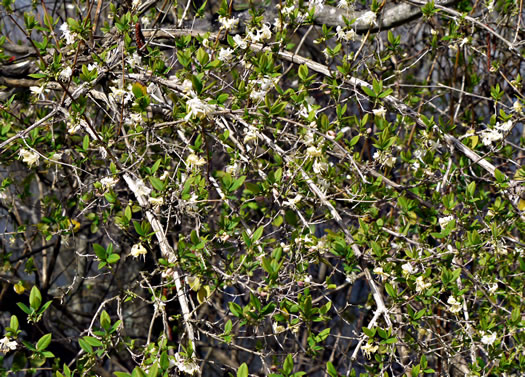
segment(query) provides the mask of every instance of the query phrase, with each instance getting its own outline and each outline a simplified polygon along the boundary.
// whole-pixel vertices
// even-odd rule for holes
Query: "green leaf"
[[[385,289],[388,295],[392,297],[392,298],[396,298],[397,297],[397,293],[396,291],[391,284],[387,282],[386,284],[385,282]]]
[[[264,228],[265,227],[261,226],[260,227],[256,229],[251,238],[252,245],[254,243],[261,238],[262,234],[263,234]]]
[[[137,82],[132,85],[132,92],[136,99],[146,96],[147,96],[147,90],[144,86]]]
[[[36,345],[36,349],[39,351],[42,351],[46,349],[49,345],[51,341],[52,336],[53,335],[49,333],[41,337],[38,341]]]
[[[292,373],[294,365],[293,358],[291,354],[288,354],[284,362],[283,367],[283,372],[289,375]]]
[[[374,328],[370,329],[366,327],[362,327],[362,331],[369,337],[372,338],[374,337],[376,332],[376,328]]]
[[[30,302],[30,307],[35,311],[39,309],[41,304],[42,299],[41,294],[39,290],[36,286],[33,286],[30,293],[29,304]]]
[[[146,236],[145,232],[142,227],[140,223],[137,221],[133,221],[134,228],[137,234],[141,236]]]
[[[95,243],[94,245],[93,243],[93,249],[96,255],[100,260],[104,260],[107,258],[106,249],[102,246],[99,244]]]
[[[298,73],[299,78],[304,81],[305,80],[307,80],[309,71],[308,72],[308,68],[306,64],[301,64],[303,65],[299,66]]]
[[[375,92],[371,89],[366,86],[362,85],[364,86],[361,87],[364,93],[371,97],[375,98],[376,96]]]
[[[328,361],[326,365],[326,370],[330,377],[338,377],[338,373],[336,369],[332,363]]]
[[[246,178],[246,176],[241,176],[233,182],[231,186],[230,186],[228,191],[231,192],[232,192],[238,189],[244,182]]]
[[[248,377],[248,367],[246,363],[243,363],[239,368],[237,372],[237,377]]]
[[[110,329],[111,325],[111,320],[109,314],[108,315],[107,311],[104,310],[101,312],[100,319],[100,323],[101,327],[107,331]]]
[[[85,135],[83,139],[82,147],[83,151],[87,151],[89,147],[90,143],[90,140],[88,135]]]
[[[26,304],[21,303],[17,303],[18,306],[28,315],[32,314],[33,312],[34,311],[25,305]]]
[[[157,191],[161,191],[164,190],[165,184],[165,183],[158,178],[150,175],[149,180],[152,185]]]
[[[91,354],[93,353],[93,349],[91,345],[84,340],[85,339],[80,338],[79,340],[78,338],[78,342],[80,346],[86,353]]]
[[[18,330],[19,326],[19,322],[16,316],[17,315],[12,315],[10,321],[10,325],[9,327],[14,330]]]
[[[117,254],[112,254],[107,257],[106,261],[108,264],[112,264],[115,263],[120,260],[120,256]]]
[[[153,363],[153,365],[151,365],[148,371],[147,377],[157,377],[159,372],[159,367],[157,363]]]

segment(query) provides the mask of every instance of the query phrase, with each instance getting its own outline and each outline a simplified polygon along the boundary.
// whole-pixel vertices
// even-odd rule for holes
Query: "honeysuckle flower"
[[[154,206],[160,206],[164,204],[164,201],[163,197],[159,197],[153,198],[155,197],[149,197],[148,200],[148,202]]]
[[[186,102],[188,108],[188,112],[185,118],[186,121],[193,118],[202,119],[215,110],[214,106],[210,105],[206,102],[202,101],[199,97],[194,97]]]
[[[308,156],[312,157],[313,158],[322,156],[322,149],[314,146],[309,146],[311,147],[308,147],[306,152]]]
[[[370,359],[371,354],[376,352],[378,350],[378,346],[371,343],[367,343],[361,347],[361,349],[364,355],[369,359]]]
[[[313,165],[312,168],[314,172],[314,173],[318,174],[324,172],[328,169],[328,164],[325,162],[320,161],[316,160]]]
[[[235,177],[238,176],[241,170],[241,167],[239,163],[237,162],[233,163],[235,164],[229,165],[225,168],[225,171]]]
[[[496,292],[498,288],[498,283],[495,283],[491,285],[488,289],[489,293],[492,294],[496,293]]]
[[[147,252],[146,248],[140,243],[133,245],[130,253],[132,256],[136,258],[140,256],[141,255],[145,255]]]
[[[258,129],[255,126],[251,125],[250,124],[249,128],[245,128],[244,131],[245,132],[244,143],[248,143],[249,142],[257,139],[257,133]]]
[[[78,34],[70,31],[69,26],[67,23],[63,23],[60,27],[60,31],[62,32],[63,36],[66,40],[66,44],[69,45],[74,43],[77,38]]]
[[[68,133],[72,135],[77,133],[82,127],[81,123],[80,122],[72,121],[68,121],[67,123],[67,127]]]
[[[457,312],[461,311],[461,302],[458,301],[455,297],[451,295],[448,299],[447,302],[450,306],[448,308],[449,311],[454,314],[459,313]]]
[[[131,190],[138,196],[149,196],[151,192],[151,189],[146,186],[143,180],[139,178],[135,181],[131,181]]]
[[[488,12],[492,12],[494,9],[494,0],[489,0],[486,6]]]
[[[221,61],[226,62],[230,61],[233,57],[233,50],[230,48],[221,48],[219,52],[219,54],[218,59]]]
[[[99,66],[98,67],[98,63],[94,62],[96,63],[88,64],[87,68],[89,71],[98,70]]]
[[[375,267],[373,270],[374,273],[381,277],[382,281],[383,280],[390,277],[390,274],[384,272],[383,268],[381,267]]]
[[[17,346],[17,342],[15,341],[10,340],[7,336],[5,336],[1,339],[0,340],[0,353],[6,353],[13,350],[16,350]]]
[[[111,90],[110,97],[114,97],[112,98],[117,102],[119,102],[123,100],[123,103],[126,104],[132,99],[132,94],[126,90],[111,86],[110,89]]]
[[[413,274],[415,271],[415,270],[411,263],[406,263],[402,265],[403,276],[404,274],[405,276]]]
[[[294,209],[296,209],[296,204],[301,201],[303,197],[301,194],[297,194],[294,198],[290,198],[289,200],[283,202],[283,205],[288,206]]]
[[[275,334],[278,334],[284,332],[286,330],[284,326],[280,325],[279,324],[278,322],[274,322],[272,325],[273,329]]]
[[[342,27],[338,25],[336,29],[337,36],[337,40],[351,41],[355,39],[356,34],[354,30],[352,29],[347,30],[349,31],[345,31]]]
[[[266,91],[262,90],[252,90],[250,94],[250,98],[257,102],[263,101],[264,100],[267,93]]]
[[[513,105],[513,109],[516,113],[521,114],[523,111],[523,106],[520,100],[516,100]]]
[[[106,177],[102,179],[101,178],[100,182],[104,188],[109,189],[113,187],[117,184],[119,180],[118,178],[110,177]]]
[[[486,333],[482,331],[482,335],[481,342],[486,345],[492,345],[495,341],[497,337],[497,334],[495,333],[490,333],[490,331],[487,335]]]
[[[68,81],[72,75],[72,68],[68,66],[61,71],[58,78],[59,78],[60,81]]]
[[[251,30],[247,35],[251,41],[255,43],[264,41],[265,40],[270,39],[272,35],[269,26],[269,24],[263,24],[260,30]]]
[[[161,176],[159,178],[160,180],[164,180],[168,177],[169,173],[168,169],[167,171],[166,169]]]
[[[338,8],[344,9],[349,11],[352,10],[353,10],[353,4],[347,0],[340,0],[337,5],[337,9]]]
[[[182,91],[187,94],[191,92],[192,92],[193,88],[193,84],[192,84],[191,80],[187,79],[185,79],[182,84]]]
[[[501,133],[505,133],[511,130],[513,125],[512,119],[507,121],[501,124],[498,122],[495,127],[497,130],[503,132]]]
[[[142,57],[136,52],[134,52],[131,57],[127,59],[128,63],[132,69],[133,68],[134,68],[141,65],[142,59]]]
[[[441,229],[445,229],[447,226],[449,222],[453,220],[453,216],[451,215],[449,216],[439,218],[439,220],[438,221],[441,228]]]
[[[185,359],[180,353],[176,353],[174,356],[174,360],[169,362],[174,366],[180,371],[191,375],[198,374],[200,370],[199,366],[193,361],[191,360]]]
[[[386,109],[383,107],[378,108],[380,109],[373,109],[372,111],[375,117],[376,116],[381,118],[385,118],[386,113]]]
[[[44,87],[46,86],[32,86],[31,85],[30,90],[33,94],[37,95],[39,99],[44,99],[45,92],[46,93],[50,91]]]
[[[237,46],[238,47],[242,49],[246,49],[247,47],[247,42],[238,34],[233,37],[233,40]]]
[[[219,21],[221,24],[222,25],[221,28],[228,30],[235,28],[238,24],[239,23],[239,19],[237,18],[228,18],[221,16],[219,16]]]
[[[309,10],[315,9],[313,10],[321,11],[324,7],[324,0],[311,0],[309,4]]]
[[[30,167],[38,163],[39,159],[39,154],[27,149],[20,149],[19,154],[19,155],[24,163],[28,164],[29,168]]]
[[[200,157],[195,154],[192,153],[187,157],[186,162],[189,165],[198,167],[203,165],[207,162],[206,161],[204,158]]]
[[[376,24],[376,22],[377,16],[375,12],[371,11],[367,11],[358,18],[358,19],[367,25],[371,25],[369,26]]]
[[[493,142],[497,142],[503,138],[503,136],[498,130],[492,129],[488,129],[481,132],[482,141],[483,145],[488,146],[490,146]]]
[[[421,292],[425,291],[426,289],[431,287],[432,284],[429,282],[425,282],[424,277],[422,274],[421,276],[417,277],[416,280],[416,292],[420,293]]]

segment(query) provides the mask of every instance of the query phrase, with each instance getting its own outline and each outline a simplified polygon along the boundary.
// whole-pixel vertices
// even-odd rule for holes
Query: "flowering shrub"
[[[279,376],[485,376],[521,375],[525,369],[523,280],[525,213],[522,60],[525,55],[519,1],[355,2],[351,0],[294,2],[186,4],[138,1],[119,3],[62,3],[51,9],[43,2],[32,12],[20,14],[12,0],[2,2],[4,37],[0,38],[1,124],[2,291],[1,373],[70,376],[264,375]]]

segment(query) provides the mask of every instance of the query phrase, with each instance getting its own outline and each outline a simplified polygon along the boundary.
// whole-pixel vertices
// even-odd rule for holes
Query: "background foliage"
[[[0,62],[1,255],[1,374],[74,376],[247,375],[300,376],[518,376],[525,372],[523,275],[525,271],[523,248],[525,193],[522,76],[525,55],[522,0],[417,2],[321,1],[210,2],[144,1],[18,2],[3,0]]]

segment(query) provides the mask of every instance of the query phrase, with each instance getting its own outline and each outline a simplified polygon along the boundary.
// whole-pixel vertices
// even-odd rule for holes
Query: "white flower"
[[[309,4],[309,10],[315,9],[313,10],[321,11],[324,7],[324,0],[311,0],[311,1]]]
[[[147,252],[146,248],[140,243],[133,245],[130,254],[135,258],[140,256],[141,255],[145,255]]]
[[[290,207],[294,209],[296,209],[296,204],[301,201],[303,197],[301,194],[297,194],[295,197],[283,202],[283,205],[285,205]]]
[[[235,177],[238,176],[241,170],[241,167],[239,163],[237,162],[233,163],[235,164],[229,165],[225,168],[225,171]]]
[[[183,92],[188,94],[189,93],[193,90],[193,86],[191,80],[187,79],[186,78],[182,84],[182,90]]]
[[[238,47],[239,47],[242,49],[246,49],[247,47],[247,42],[238,34],[233,37],[233,40],[237,46]]]
[[[373,109],[372,111],[374,115],[378,117],[385,118],[386,113],[386,109],[383,107],[378,108],[380,109]]]
[[[442,217],[438,219],[441,228],[444,229],[445,229],[449,222],[453,220],[453,216],[451,214],[450,216]]]
[[[156,197],[158,198],[149,197],[148,199],[149,203],[153,205],[154,206],[160,206],[164,204],[164,202],[163,197]]]
[[[251,41],[255,43],[266,40],[271,38],[272,34],[268,24],[263,24],[261,29],[257,30],[254,30],[256,29],[250,31],[247,36]]]
[[[336,29],[337,35],[337,40],[341,40],[350,41],[354,40],[356,35],[355,31],[352,29],[345,31],[342,27],[338,25]]]
[[[520,100],[516,100],[513,105],[513,109],[516,113],[521,114],[523,110],[523,106]]]
[[[180,353],[176,353],[174,357],[174,361],[172,364],[177,367],[178,370],[185,373],[192,375],[197,374],[200,372],[199,366],[194,362],[191,360],[185,359]]]
[[[325,48],[322,52],[327,60],[328,59],[330,58],[330,53],[328,49],[329,48]]]
[[[147,196],[151,193],[151,189],[146,186],[142,179],[141,180],[140,178],[135,181],[130,182],[131,189],[135,194],[137,196]]]
[[[98,63],[92,63],[94,64],[89,64],[87,67],[87,68],[89,71],[98,70]]]
[[[458,301],[457,301],[455,297],[451,295],[446,302],[451,306],[448,308],[451,313],[458,313],[461,309],[461,303]]]
[[[422,292],[428,288],[430,288],[432,284],[428,282],[425,282],[424,278],[422,275],[417,278],[416,279],[416,292]]]
[[[501,124],[498,122],[495,127],[495,128],[503,133],[505,133],[511,130],[513,125],[512,120],[508,120],[508,121]]]
[[[374,353],[378,350],[378,346],[376,344],[374,347],[374,345],[370,343],[367,343],[361,347],[361,349],[364,355],[369,359],[372,353]]]
[[[113,87],[110,87],[111,92],[110,96],[113,97],[116,102],[119,102],[123,100],[124,104],[128,103],[132,98],[132,94],[129,92],[123,89],[118,88],[111,86]]]
[[[311,283],[312,279],[312,277],[313,276],[309,275],[305,277],[304,280],[305,283]]]
[[[402,265],[403,274],[406,275],[410,275],[414,273],[415,271],[413,267],[410,263],[406,263]]]
[[[489,333],[488,335],[483,332],[482,331],[483,336],[482,334],[481,342],[486,345],[492,345],[495,341],[497,337],[496,333]]]
[[[118,183],[119,179],[117,178],[110,177],[106,177],[102,179],[101,180],[100,182],[104,188],[109,189],[113,187]]]
[[[267,93],[266,91],[262,90],[257,91],[257,90],[254,89],[250,94],[250,98],[257,102],[263,101]]]
[[[161,175],[159,179],[161,180],[165,180],[168,176],[169,175],[169,171],[167,170],[165,170],[162,175]]]
[[[199,97],[194,97],[186,102],[188,108],[188,112],[185,118],[186,121],[192,118],[203,119],[214,110],[214,106],[210,105],[206,102],[202,101]]]
[[[69,28],[69,26],[67,23],[63,23],[60,28],[63,34],[63,36],[66,40],[66,44],[69,45],[74,43],[77,38],[77,33],[72,33]]]
[[[6,353],[17,348],[17,342],[15,341],[10,341],[10,339],[6,336],[5,336],[1,339],[0,340],[0,353]]]
[[[37,95],[39,99],[44,99],[45,92],[46,93],[50,91],[43,86],[32,86],[31,85],[30,90],[33,94]]]
[[[222,25],[221,28],[223,28],[227,30],[234,29],[232,28],[236,27],[239,22],[239,19],[237,18],[228,18],[221,16],[219,16],[219,21]]]
[[[482,140],[483,145],[488,146],[489,146],[494,142],[501,140],[503,136],[499,131],[492,129],[488,129],[481,132]]]
[[[489,0],[489,2],[487,4],[487,10],[488,12],[492,12],[494,9],[494,0]]]
[[[381,267],[375,267],[373,270],[373,272],[382,278],[382,280],[386,278],[390,277],[390,274],[384,272],[383,268]]]
[[[197,167],[200,166],[204,165],[206,162],[207,161],[203,158],[196,155],[192,153],[187,158],[186,162],[188,165],[197,166]]]
[[[316,157],[320,157],[322,156],[322,152],[321,148],[316,148],[315,146],[312,146],[308,147],[306,152],[308,156],[315,158]]]
[[[274,332],[274,334],[278,334],[284,332],[286,330],[284,326],[281,325],[280,326],[278,322],[274,322],[272,325]]]
[[[38,154],[30,150],[25,149],[21,149],[19,152],[20,157],[22,158],[23,162],[28,164],[30,167],[38,163],[39,158]]]
[[[63,152],[55,152],[51,157],[50,155],[50,159],[54,161],[59,161],[61,160],[63,156]]]
[[[251,125],[250,124],[249,128],[245,128],[244,131],[245,132],[244,143],[248,143],[249,142],[257,139],[257,133],[258,129],[255,126]]]
[[[358,20],[362,21],[364,24],[368,25],[372,25],[376,24],[376,19],[377,17],[375,12],[371,11],[367,11],[358,18]]]
[[[328,164],[325,162],[323,162],[316,160],[313,165],[312,168],[314,172],[315,173],[317,174],[325,172],[328,168]]]
[[[77,133],[82,127],[81,123],[79,122],[68,121],[67,125],[68,127],[68,133],[72,135]]]
[[[491,294],[495,294],[498,288],[498,283],[495,283],[491,285],[488,289],[489,293]]]
[[[134,52],[131,58],[128,59],[128,62],[131,68],[135,68],[136,66],[140,66],[142,59],[142,57],[136,52]]]
[[[60,81],[68,81],[72,75],[72,71],[71,67],[68,66],[60,72],[59,77],[58,77]]]
[[[467,42],[468,44],[469,39],[465,37],[465,39],[464,37],[460,43],[459,47],[463,47]]]
[[[231,60],[233,56],[233,50],[230,48],[221,48],[220,52],[219,50],[219,54],[218,58],[220,61],[227,62]]]
[[[353,7],[351,3],[350,4],[348,0],[340,0],[337,5],[337,9],[338,8],[344,9],[349,11],[354,9],[353,8]]]

